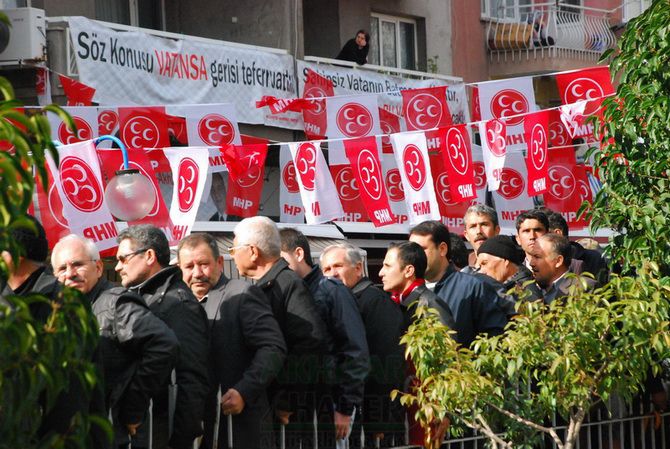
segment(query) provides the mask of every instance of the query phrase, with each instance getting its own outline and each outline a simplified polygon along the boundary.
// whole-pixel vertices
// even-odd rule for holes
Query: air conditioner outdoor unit
[[[7,15],[12,27],[7,27],[4,23],[0,23],[0,65],[16,64],[22,61],[43,61],[46,56],[46,23],[44,10],[33,8],[20,8],[16,9],[6,9],[1,11]]]

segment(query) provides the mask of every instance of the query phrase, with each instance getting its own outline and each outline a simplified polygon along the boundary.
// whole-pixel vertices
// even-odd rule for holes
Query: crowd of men
[[[469,346],[479,334],[499,335],[515,312],[515,302],[527,300],[557,301],[579,285],[569,273],[590,273],[589,287],[607,279],[608,266],[599,252],[569,241],[567,224],[561,215],[548,210],[529,210],[516,219],[517,236],[501,236],[495,209],[479,204],[466,210],[464,238],[474,250],[469,256],[443,223],[429,220],[412,227],[407,241],[390,244],[379,273],[381,288],[368,279],[360,249],[345,242],[326,247],[315,262],[306,236],[294,228],[279,229],[271,219],[259,216],[245,219],[235,227],[233,245],[227,249],[244,280],[224,276],[224,259],[214,236],[195,232],[178,243],[176,261],[172,261],[168,240],[161,230],[150,225],[131,226],[119,233],[115,269],[122,285],[117,286],[106,279],[100,254],[92,241],[76,235],[65,236],[52,248],[50,268],[46,263],[48,245],[42,225],[33,219],[39,233],[17,228],[14,236],[26,249],[16,261],[5,251],[2,256],[13,271],[0,290],[0,301],[4,296],[40,293],[54,299],[62,285],[76,289],[90,302],[100,328],[99,365],[105,388],[102,415],[111,417],[115,434],[113,443],[106,444],[100,435],[94,447],[192,448],[196,440],[201,448],[334,447],[388,447],[421,443],[421,431],[410,418],[409,442],[406,437],[404,409],[389,397],[393,389],[404,390],[411,384],[412,364],[404,360],[400,339],[412,322],[417,303],[435,308],[460,345]],[[50,428],[54,431],[65,431],[70,415],[59,412]],[[436,423],[439,432],[445,431],[446,423]]]

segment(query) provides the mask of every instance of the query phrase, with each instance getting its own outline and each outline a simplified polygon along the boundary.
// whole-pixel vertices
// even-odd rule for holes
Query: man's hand
[[[351,416],[345,415],[335,411],[334,416],[334,421],[336,433],[336,439],[343,439],[347,437],[350,429],[351,420]]]
[[[275,414],[279,421],[281,425],[288,425],[289,423],[290,417],[292,414],[292,412],[283,410],[275,410]]]
[[[245,401],[237,390],[231,388],[221,397],[221,404],[222,410],[225,415],[234,415],[238,414],[242,412],[245,406]]]
[[[137,434],[137,430],[141,423],[137,422],[139,423],[131,424],[126,424],[126,426],[128,433],[130,436],[134,436]]]

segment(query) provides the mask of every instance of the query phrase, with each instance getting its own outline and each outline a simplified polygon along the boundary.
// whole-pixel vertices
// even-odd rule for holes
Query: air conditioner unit
[[[3,23],[0,23],[0,65],[16,64],[22,61],[43,61],[46,57],[46,23],[44,10],[33,8],[19,8],[15,9],[6,9],[1,11],[7,15],[11,24],[9,28]]]

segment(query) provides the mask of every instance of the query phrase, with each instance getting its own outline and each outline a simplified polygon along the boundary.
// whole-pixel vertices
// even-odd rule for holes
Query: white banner
[[[290,150],[287,145],[282,145],[280,149],[280,192],[279,197],[280,205],[280,222],[285,223],[304,223],[304,209],[302,203],[300,192],[300,187],[298,183],[297,175]]]
[[[243,123],[262,124],[292,129],[302,129],[301,113],[271,114],[267,108],[255,109],[255,101],[266,95],[281,98],[296,97],[297,89],[292,56],[227,45],[180,39],[161,38],[137,31],[119,32],[83,17],[69,17],[68,22],[80,81],[96,89],[94,101],[105,105],[231,103],[235,105],[238,119]]]
[[[351,96],[328,97],[326,101],[327,123],[327,137],[331,139],[344,138],[358,138],[381,134],[380,122],[377,95],[353,95]],[[348,164],[349,162],[345,155],[343,142],[339,141],[329,142],[329,161],[330,165]]]
[[[472,154],[474,178],[475,189],[477,197],[470,200],[471,204],[486,204],[487,181],[487,177],[483,155],[482,147],[474,144],[471,145]]]
[[[402,103],[401,90],[441,86],[448,85],[447,94],[447,100],[454,124],[466,123],[470,120],[468,103],[464,83],[450,83],[444,80],[436,79],[422,80],[403,78],[387,75],[372,71],[314,63],[297,60],[299,91],[302,94],[307,75],[308,68],[314,71],[320,75],[329,79],[333,82],[335,95],[343,95],[361,93],[374,93],[379,94],[379,106],[397,115],[402,115]]]
[[[525,211],[534,208],[533,200],[528,195],[526,186],[527,178],[527,173],[525,160],[523,154],[516,152],[509,152],[506,157],[505,166],[502,170],[501,175],[500,186],[497,191],[492,192],[493,198],[501,227],[516,232],[515,223],[516,217]]]
[[[72,118],[76,127],[76,133],[65,124],[58,115],[52,112],[48,112],[47,115],[51,130],[51,139],[59,142],[64,145],[68,145],[93,139],[98,137],[98,119],[97,108],[93,107],[62,107]]]
[[[289,145],[295,168],[297,181],[299,185],[307,224],[318,224],[333,220],[342,218],[344,214],[342,206],[338,199],[337,190],[320,147],[320,142],[293,143]]]
[[[526,150],[524,134],[524,118],[523,114],[536,111],[536,107],[533,84],[533,77],[520,77],[505,80],[485,82],[478,85],[481,119],[486,120],[497,118],[501,119],[512,116],[516,117],[506,120],[507,150]]]
[[[117,246],[116,238],[118,234],[116,224],[110,212],[105,200],[100,168],[95,146],[92,140],[57,147],[59,155],[58,167],[48,153],[47,160],[63,205],[63,216],[67,221],[72,232],[90,239],[94,242],[100,251]]]
[[[433,184],[433,180],[429,163],[426,139],[423,132],[415,133],[397,133],[390,136],[395,156],[405,193],[405,201],[409,218],[409,224],[414,225],[427,220],[440,220],[440,214]]]
[[[489,121],[483,121],[479,122],[479,132],[481,139],[483,156],[483,160],[485,167],[486,177],[489,191],[494,191],[499,189],[501,171],[505,164],[506,148],[506,126],[501,120],[491,120]]]
[[[209,152],[207,147],[176,147],[174,148],[165,148],[164,153],[171,167],[174,189],[172,196],[170,210],[170,216],[174,225],[173,230],[172,240],[178,241],[189,235],[195,221],[207,179],[207,175],[209,160]]]

